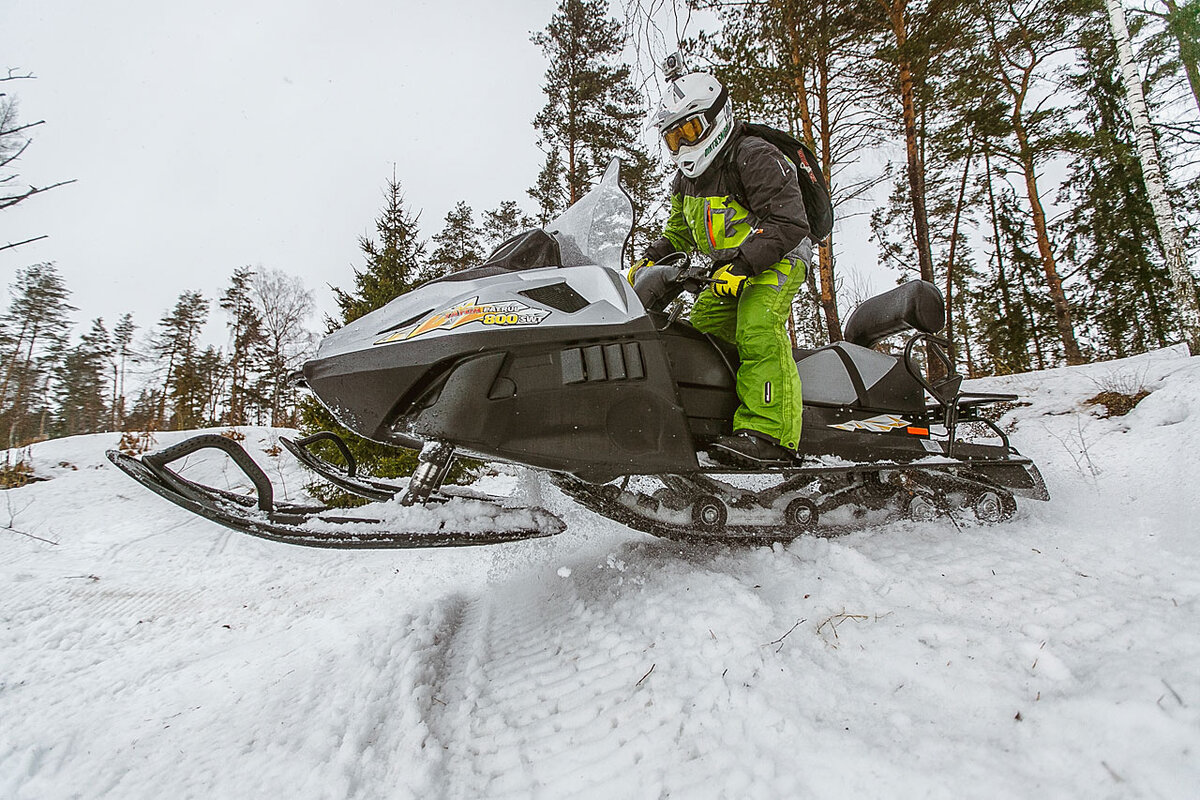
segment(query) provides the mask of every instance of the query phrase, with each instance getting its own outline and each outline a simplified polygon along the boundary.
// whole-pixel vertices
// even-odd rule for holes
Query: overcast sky
[[[362,260],[356,241],[372,231],[393,167],[426,240],[441,230],[446,212],[463,199],[478,213],[511,199],[532,210],[527,194],[543,161],[531,122],[546,100],[540,88],[548,62],[529,37],[546,27],[558,0],[340,1],[229,0],[183,3],[143,0],[0,0],[0,68],[35,74],[37,80],[8,82],[2,89],[19,98],[21,122],[44,120],[19,166],[22,182],[40,186],[71,178],[77,182],[35,197],[0,216],[0,245],[48,233],[49,239],[0,253],[0,278],[7,287],[17,269],[42,261],[55,261],[73,295],[78,331],[99,315],[112,327],[123,312],[132,311],[143,335],[185,290],[198,290],[215,302],[236,266],[276,268],[302,277],[324,314],[335,310],[327,284],[348,288]],[[840,234],[853,252],[842,268],[853,292],[864,282],[886,288],[892,277],[867,276],[859,270],[878,271],[866,240],[865,220],[842,217],[863,234]],[[697,34],[698,21],[667,20],[652,47],[665,50],[664,37]],[[223,342],[224,315],[214,308],[207,339]]]
[[[531,121],[545,100],[540,88],[547,63],[529,35],[545,27],[558,4],[553,0],[417,2],[244,0],[170,4],[161,1],[0,0],[0,67],[34,73],[38,80],[4,83],[4,90],[19,97],[22,123],[44,119],[20,165],[22,182],[42,185],[73,177],[78,182],[34,198],[0,216],[0,244],[49,233],[50,239],[0,253],[0,275],[7,287],[17,269],[40,261],[55,261],[72,292],[79,322],[102,315],[110,325],[125,310],[145,329],[187,288],[215,299],[235,266],[275,267],[303,277],[323,309],[332,308],[326,283],[349,286],[353,267],[362,265],[356,238],[371,232],[393,164],[411,207],[421,211],[421,234],[427,239],[442,228],[445,213],[460,199],[478,212],[511,198],[531,209],[526,193],[542,163]]]

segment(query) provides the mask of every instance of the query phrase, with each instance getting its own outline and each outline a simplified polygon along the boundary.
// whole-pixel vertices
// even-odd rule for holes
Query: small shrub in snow
[[[1093,397],[1084,401],[1086,405],[1099,405],[1105,407],[1105,412],[1100,416],[1108,418],[1126,415],[1143,399],[1151,393],[1144,388],[1132,394],[1109,390],[1102,391]]]
[[[152,433],[148,431],[140,432],[127,431],[122,433],[118,446],[118,450],[125,455],[134,456],[140,455],[152,449],[155,445],[156,441]]]
[[[0,489],[8,489],[19,488],[39,479],[34,476],[34,470],[26,461],[22,460],[14,463],[7,463],[0,467]]]
[[[1101,417],[1107,418],[1126,415],[1143,399],[1151,393],[1145,386],[1145,372],[1115,371],[1099,379],[1091,379],[1100,391],[1094,396],[1084,401],[1084,405],[1099,405],[1104,407],[1106,411]]]

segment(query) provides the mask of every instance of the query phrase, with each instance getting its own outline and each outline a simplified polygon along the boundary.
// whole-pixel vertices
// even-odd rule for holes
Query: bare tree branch
[[[48,238],[48,235],[44,235],[14,243],[9,243],[5,245],[0,245],[0,251],[14,248],[43,239]]]
[[[19,195],[15,195],[6,197],[0,197],[0,210],[12,207],[30,197],[70,183],[74,183],[75,179],[63,181],[43,187],[35,187],[31,185],[27,191]]]

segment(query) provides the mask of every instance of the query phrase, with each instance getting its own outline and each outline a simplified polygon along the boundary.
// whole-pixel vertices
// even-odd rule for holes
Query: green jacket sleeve
[[[662,236],[647,249],[645,257],[653,261],[657,261],[673,252],[680,252],[691,253],[696,247],[691,230],[684,216],[683,209],[682,195],[673,184],[670,202],[670,211]]]

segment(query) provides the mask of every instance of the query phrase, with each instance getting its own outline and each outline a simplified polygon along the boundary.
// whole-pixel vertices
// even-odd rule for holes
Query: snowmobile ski
[[[398,504],[388,503],[354,509],[355,514],[321,505],[304,505],[275,501],[269,478],[239,444],[221,435],[202,434],[160,451],[137,458],[112,449],[106,453],[110,461],[139,483],[180,507],[232,529],[269,540],[311,547],[353,549],[455,547],[500,543],[555,535],[566,528],[560,519],[542,509],[510,509],[482,498],[431,497],[429,507],[400,508]],[[255,486],[256,496],[243,495],[190,481],[168,467],[169,463],[206,448],[225,452]],[[356,516],[368,511],[379,511],[379,517]]]
[[[357,462],[345,441],[334,432],[324,431],[296,440],[282,436],[279,440],[281,445],[306,467],[315,472],[321,477],[344,491],[375,501],[386,501],[403,492],[404,487],[388,482],[364,478],[357,474]],[[326,440],[337,448],[346,465],[342,468],[311,451],[310,446]]]

